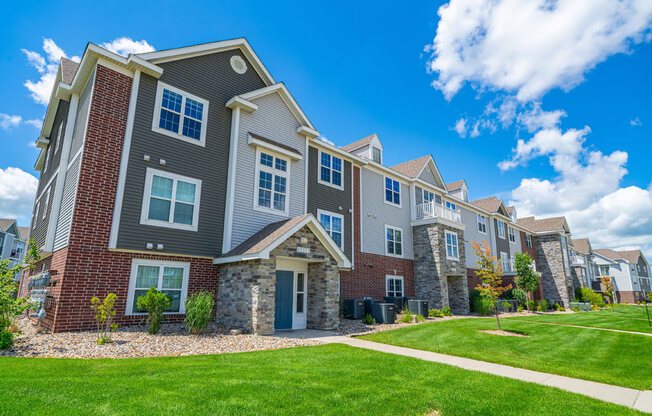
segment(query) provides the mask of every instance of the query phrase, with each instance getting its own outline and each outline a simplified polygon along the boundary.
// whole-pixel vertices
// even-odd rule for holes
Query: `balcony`
[[[585,262],[584,257],[580,256],[571,256],[571,265],[574,266],[584,266],[585,264]]]
[[[454,210],[447,208],[442,205],[432,202],[420,204],[416,206],[416,219],[418,220],[435,218],[439,218],[461,224],[461,215],[459,210]]]

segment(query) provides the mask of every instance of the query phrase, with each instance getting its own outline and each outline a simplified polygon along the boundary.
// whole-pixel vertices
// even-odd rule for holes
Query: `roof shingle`
[[[345,146],[341,147],[341,149],[348,152],[354,150],[367,144],[370,143],[374,136],[376,136],[376,133],[375,133],[371,135],[354,142]]]
[[[447,184],[446,185],[446,189],[449,191],[453,191],[461,189],[463,185],[466,182],[463,180],[459,180],[451,183]]]
[[[64,57],[62,57],[61,60],[62,82],[67,84],[71,84],[73,80],[79,66],[79,63],[75,62]]]
[[[285,220],[274,223],[268,225],[229,252],[220,256],[221,257],[239,256],[258,253],[262,251],[282,236],[288,231],[311,214],[307,214],[298,216]]]
[[[531,217],[518,218],[518,224],[533,231],[538,232],[555,231],[564,230],[565,216],[548,218],[539,219],[535,219],[532,215]]]
[[[431,155],[427,155],[420,158],[401,163],[389,168],[395,171],[410,178],[414,178],[418,176],[421,171],[431,157]]]
[[[588,238],[581,238],[577,239],[572,239],[573,246],[579,251],[583,253],[590,253],[591,249],[590,247],[590,243]]]

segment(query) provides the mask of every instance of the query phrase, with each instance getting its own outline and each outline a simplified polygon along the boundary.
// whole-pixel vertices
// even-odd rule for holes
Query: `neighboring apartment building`
[[[601,277],[606,276],[610,277],[616,293],[616,302],[621,303],[627,302],[631,303],[643,301],[651,290],[652,277],[650,271],[650,266],[643,254],[640,250],[631,250],[617,251],[609,249],[596,249],[594,252],[594,261],[596,268],[596,276]]]
[[[595,275],[595,266],[593,260],[593,251],[590,242],[588,238],[582,238],[578,239],[572,239],[571,244],[569,248],[571,253],[570,261],[571,267],[571,273],[574,287],[579,287],[600,288],[600,284]]]
[[[182,320],[185,300],[192,292],[205,289],[216,293],[217,321],[259,333],[270,333],[277,329],[336,328],[338,320],[338,271],[351,269],[351,262],[343,250],[351,251],[351,236],[344,227],[353,227],[351,207],[353,156],[331,164],[331,183],[341,191],[342,201],[338,204],[307,196],[309,192],[322,192],[313,186],[316,162],[309,157],[324,147],[314,127],[284,85],[273,79],[244,38],[122,57],[89,43],[79,64],[62,59],[37,147],[42,150],[35,166],[41,173],[34,209],[32,234],[44,257],[31,274],[48,274],[51,278],[43,325],[54,331],[83,329],[94,325],[89,303],[91,297],[116,292],[119,323],[137,323],[145,312],[137,308],[136,299],[153,285],[173,298],[168,320]],[[326,230],[316,218],[323,210],[340,216]]]
[[[29,227],[19,227],[15,219],[0,219],[0,260],[9,259],[9,267],[11,267],[22,263],[26,250],[27,241],[29,237]],[[18,275],[15,279],[19,279]]]

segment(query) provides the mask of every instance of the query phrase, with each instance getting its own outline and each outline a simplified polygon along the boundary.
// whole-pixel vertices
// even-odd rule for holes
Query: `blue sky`
[[[69,57],[81,55],[87,41],[99,44],[121,37],[148,41],[156,50],[245,36],[277,81],[284,81],[315,126],[329,140],[340,146],[376,132],[385,146],[384,162],[391,165],[432,153],[446,182],[466,178],[472,199],[496,195],[515,202],[519,211],[543,216],[576,211],[574,233],[593,230],[587,209],[605,198],[620,199],[618,191],[633,186],[641,190],[635,198],[649,198],[652,112],[649,101],[652,91],[649,75],[652,64],[652,45],[649,41],[650,17],[638,10],[625,17],[641,27],[618,38],[583,40],[603,52],[587,57],[567,46],[578,39],[574,32],[555,40],[532,38],[532,47],[517,48],[513,44],[522,28],[514,27],[511,38],[484,43],[481,51],[460,32],[456,19],[480,16],[463,16],[462,1],[452,1],[443,26],[436,11],[447,2],[408,2],[397,8],[395,2],[376,1],[367,3],[267,2],[198,2],[181,6],[178,2],[113,2],[114,7],[89,8],[87,2],[15,4],[6,10],[0,62],[0,114],[22,117],[22,122],[0,124],[0,169],[14,167],[36,176],[32,168],[38,151],[28,145],[36,139],[40,130],[23,121],[43,118],[46,106],[34,102],[24,84],[28,80],[37,81],[41,75],[28,61],[23,49],[43,54],[43,39],[52,39]],[[615,162],[621,177],[604,189],[590,192],[591,183],[577,183],[567,177],[572,174],[550,161],[558,155],[569,156],[567,151],[534,143],[520,154],[511,153],[520,138],[526,143],[540,130],[555,129],[560,133],[589,126],[576,140],[581,149],[570,151],[578,169],[590,168],[591,152],[599,151],[605,156],[619,150],[627,153],[626,161]],[[551,65],[544,73],[531,70],[526,81],[506,81],[487,69],[487,59],[471,59],[463,66],[448,66],[453,52],[444,49],[423,51],[431,43],[440,28],[440,42],[456,41],[473,56],[489,56],[510,68],[513,61],[531,60],[531,66]],[[621,246],[630,246],[625,235],[636,234],[634,245],[649,248],[652,225],[649,212],[646,221],[636,229],[621,218],[628,231],[608,230],[594,237],[607,244],[606,232]],[[562,208],[547,200],[538,205],[531,196],[541,192],[521,185],[524,178],[550,182],[555,198],[574,199],[574,186],[585,196]],[[517,119],[537,105],[543,111],[564,110],[565,116],[557,123],[529,131]],[[516,0],[503,0],[504,11],[479,0],[475,7],[496,21],[482,24],[484,32],[492,34],[501,18],[520,11]],[[523,84],[557,71],[561,74],[531,96],[515,98]],[[19,210],[0,194],[0,215],[16,214],[24,225],[28,222],[29,211]],[[489,104],[516,103],[511,122],[501,122],[499,112],[487,113]],[[462,87],[446,98],[443,87],[430,85],[437,78],[442,84],[457,76],[463,79]],[[549,48],[569,52],[551,60],[532,52]],[[579,56],[571,77],[559,62],[573,60],[566,58]],[[535,12],[519,18],[535,27],[543,17]],[[597,19],[610,19],[609,13],[602,15],[587,2],[587,15]],[[496,164],[513,159],[513,166],[502,171]],[[466,131],[453,129],[460,119],[466,121]],[[475,122],[480,122],[477,135],[470,133]],[[565,16],[560,0],[558,21]],[[629,220],[641,215],[638,211],[629,214]],[[597,174],[596,186],[602,182]]]

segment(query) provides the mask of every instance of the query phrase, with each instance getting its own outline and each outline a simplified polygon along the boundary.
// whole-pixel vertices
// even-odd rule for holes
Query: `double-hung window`
[[[318,217],[321,224],[324,228],[330,235],[337,245],[343,250],[343,217],[342,215],[320,210],[318,210]]]
[[[47,210],[50,197],[50,192],[52,188],[45,190],[45,200],[42,212],[42,218],[45,219],[47,215]]]
[[[404,292],[403,277],[398,276],[386,275],[386,296],[391,297],[404,297]]]
[[[385,202],[391,204],[395,205],[400,206],[401,203],[400,198],[400,182],[387,177],[385,177]]]
[[[601,276],[609,276],[610,268],[609,270],[609,265],[600,265],[599,268],[599,272]]]
[[[502,271],[506,272],[507,270],[508,272],[509,264],[509,259],[507,253],[503,252],[500,253],[501,265]]]
[[[497,220],[498,233],[499,237],[505,239],[506,236],[505,231],[505,222]]]
[[[477,214],[478,230],[478,232],[485,234],[487,233],[487,231],[486,216],[485,216],[481,214]]]
[[[381,164],[382,162],[382,156],[380,148],[372,147],[372,160],[377,163]]]
[[[445,231],[446,247],[446,253],[447,259],[455,260],[459,260],[458,243],[458,237],[456,233],[449,231]]]
[[[390,226],[386,226],[386,254],[392,256],[403,257],[402,244],[402,229]]]
[[[138,308],[137,303],[138,298],[145,295],[152,286],[171,298],[171,306],[164,312],[169,313],[185,313],[184,305],[187,295],[189,271],[189,263],[163,261],[139,259],[134,259],[132,264],[127,309],[127,315],[146,313],[146,311]]]
[[[160,133],[192,143],[204,146],[206,134],[206,127],[208,111],[208,101],[190,94],[159,81],[157,90],[155,111],[152,129]]]
[[[509,226],[508,227],[508,233],[509,241],[511,242],[515,242],[515,231],[513,227]]]
[[[533,247],[532,242],[532,236],[530,234],[526,234],[526,238],[525,236],[526,241],[526,245],[528,248],[532,248]]]
[[[258,210],[267,211],[284,214],[288,213],[287,189],[288,185],[288,160],[271,154],[264,151],[259,151],[257,157],[258,157],[256,181],[257,185],[254,208]]]
[[[35,229],[37,224],[39,212],[40,202],[39,200],[36,204],[34,214],[32,218],[32,229]]]
[[[319,182],[331,186],[341,189],[343,188],[342,182],[343,168],[343,162],[341,158],[333,156],[324,152],[320,152],[320,165]]]
[[[158,226],[193,231],[197,231],[198,227],[199,207],[201,191],[201,180],[191,178],[154,169],[147,169],[141,217],[141,224]]]
[[[423,189],[423,203],[425,204],[432,203],[434,199],[434,194],[431,192],[425,189]]]
[[[59,125],[56,137],[55,148],[54,153],[56,153],[59,151],[60,145],[63,140],[62,134],[63,122],[62,120]]]

